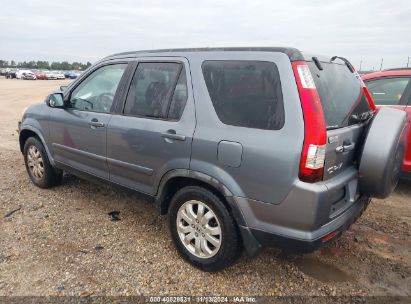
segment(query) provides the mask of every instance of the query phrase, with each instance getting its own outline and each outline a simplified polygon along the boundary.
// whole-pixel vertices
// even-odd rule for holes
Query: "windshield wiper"
[[[319,70],[323,70],[323,68],[320,62],[317,57],[312,57],[312,59],[315,64]]]
[[[354,114],[347,116],[349,120],[355,123],[364,122],[372,118],[375,114],[375,112],[371,110],[370,111],[364,112],[360,114]],[[332,130],[340,128],[343,124],[347,118],[346,117],[340,125],[334,125],[328,126],[327,125],[326,130]]]
[[[355,68],[353,66],[349,61],[349,60],[343,57],[337,56],[333,56],[330,61],[331,62],[332,62],[336,59],[338,58],[338,59],[342,60],[351,72],[352,73],[356,72],[355,71]]]
[[[370,111],[364,112],[360,114],[353,114],[348,118],[350,119],[357,123],[358,122],[362,122],[366,121],[374,116],[374,113],[371,109]]]

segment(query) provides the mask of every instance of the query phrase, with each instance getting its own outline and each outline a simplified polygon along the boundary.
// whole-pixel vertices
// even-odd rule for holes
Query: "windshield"
[[[357,77],[356,73],[352,73],[345,64],[321,62],[322,69],[321,71],[313,61],[307,63],[313,76],[316,87],[320,97],[327,126],[327,129],[332,129],[344,127],[358,123],[358,118],[362,113],[370,111],[369,104],[363,91],[361,82]]]

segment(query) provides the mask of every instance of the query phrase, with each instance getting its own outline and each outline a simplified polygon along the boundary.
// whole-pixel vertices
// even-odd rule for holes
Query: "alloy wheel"
[[[33,145],[31,145],[28,150],[27,155],[27,163],[31,174],[35,179],[40,180],[43,178],[45,170],[44,165],[43,159],[41,154],[37,147]]]
[[[222,240],[222,232],[220,223],[214,211],[205,203],[197,200],[190,200],[181,205],[177,214],[177,231],[180,239],[185,248],[191,253],[197,257],[206,259],[216,255],[221,246]]]

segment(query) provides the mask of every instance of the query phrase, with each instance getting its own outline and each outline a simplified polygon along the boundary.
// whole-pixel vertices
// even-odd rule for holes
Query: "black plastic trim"
[[[106,157],[92,153],[70,147],[55,143],[54,143],[51,145],[55,148],[63,150],[76,154],[84,156],[95,160],[104,162],[106,161]]]
[[[234,199],[233,195],[230,191],[225,185],[215,178],[203,173],[187,169],[176,169],[166,173],[162,178],[159,184],[156,196],[155,197],[156,204],[161,214],[165,214],[168,211],[165,205],[167,202],[167,188],[166,186],[169,181],[175,178],[183,177],[187,178],[191,178],[207,184],[215,189],[223,196],[224,196],[230,207],[232,211],[235,220],[238,225],[246,226],[246,224],[243,215]]]
[[[250,228],[240,225],[239,224],[239,228],[245,250],[248,257],[254,257],[256,256],[262,251],[263,247],[261,244],[255,237],[251,231]]]
[[[112,165],[122,167],[131,170],[151,176],[152,175],[153,175],[154,170],[151,168],[146,167],[133,164],[110,158],[107,158],[107,162]]]
[[[315,239],[298,239],[290,238],[286,236],[279,235],[256,229],[250,228],[250,231],[258,242],[264,247],[274,247],[286,249],[299,252],[311,252],[332,240],[334,240],[337,238],[345,231],[358,219],[368,206],[370,199],[366,197],[363,197],[358,200],[352,208],[356,208],[355,212],[354,212],[350,218],[341,225],[332,229],[333,230],[328,231],[322,236]],[[333,232],[337,232],[334,236],[325,242],[321,239]],[[251,248],[256,245],[251,244]],[[249,245],[245,244],[243,245],[246,247]]]

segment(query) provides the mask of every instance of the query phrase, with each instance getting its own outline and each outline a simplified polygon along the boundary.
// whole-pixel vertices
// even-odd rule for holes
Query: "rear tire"
[[[63,171],[59,169],[55,168],[50,164],[47,154],[43,145],[36,137],[31,137],[26,140],[23,151],[26,169],[31,180],[33,184],[41,188],[49,188],[61,184],[63,175]]]
[[[168,215],[170,232],[175,246],[181,256],[187,261],[199,269],[206,271],[216,271],[224,269],[234,263],[240,255],[242,246],[238,228],[229,212],[222,201],[212,192],[204,188],[197,186],[188,186],[179,190],[174,196],[170,204]]]

